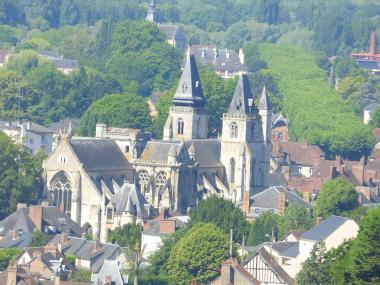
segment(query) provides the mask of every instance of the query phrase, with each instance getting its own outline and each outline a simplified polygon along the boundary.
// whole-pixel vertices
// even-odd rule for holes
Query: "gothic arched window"
[[[184,123],[182,119],[180,117],[177,122],[177,134],[182,135],[184,134]]]
[[[65,213],[67,211],[71,211],[71,206],[72,190],[71,183],[68,177],[64,172],[59,172],[53,179],[51,185],[51,189],[53,196],[53,204],[58,207],[59,207],[63,204],[64,209]]]
[[[162,171],[157,173],[155,181],[156,187],[156,194],[154,195],[157,195],[157,206],[160,207],[162,206],[162,201],[165,188],[167,185],[167,176],[166,172]],[[165,197],[163,198],[167,198],[169,197]]]
[[[233,138],[237,138],[238,136],[238,127],[236,123],[234,121],[232,124],[231,122],[230,129],[230,137]]]
[[[235,171],[236,165],[235,160],[236,159],[232,158],[230,160],[230,183],[235,183]]]

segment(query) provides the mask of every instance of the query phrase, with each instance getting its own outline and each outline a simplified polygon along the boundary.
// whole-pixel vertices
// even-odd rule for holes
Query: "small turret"
[[[146,19],[148,21],[152,23],[156,23],[157,21],[157,13],[155,0],[152,0],[149,6],[148,13]]]
[[[263,142],[267,144],[270,144],[271,138],[271,118],[272,114],[271,109],[272,109],[268,96],[267,97],[266,87],[264,86],[260,100],[259,107],[258,106],[259,112],[260,117],[261,115],[262,124],[263,138]]]

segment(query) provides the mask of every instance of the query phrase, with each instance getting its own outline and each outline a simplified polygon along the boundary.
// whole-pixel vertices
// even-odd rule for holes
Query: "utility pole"
[[[233,249],[232,245],[233,241],[233,229],[231,229],[230,232],[230,252],[229,252],[230,254],[230,258],[232,258],[232,253]]]

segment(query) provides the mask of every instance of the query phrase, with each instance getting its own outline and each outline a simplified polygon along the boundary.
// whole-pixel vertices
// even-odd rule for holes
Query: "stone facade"
[[[95,236],[105,241],[108,231],[127,223],[141,222],[148,217],[156,215],[163,208],[184,213],[196,205],[199,200],[214,194],[227,198],[240,205],[244,194],[252,195],[266,189],[268,185],[269,163],[269,155],[271,147],[271,108],[264,88],[259,106],[255,106],[248,79],[245,75],[240,78],[228,112],[223,115],[223,128],[221,137],[216,139],[207,139],[208,127],[208,116],[205,110],[206,103],[194,56],[188,55],[181,79],[172,103],[171,109],[163,131],[163,141],[151,140],[147,134],[138,130],[109,128],[104,125],[97,125],[97,138],[65,138],[44,164],[46,185],[45,194],[49,203],[58,206],[80,224],[90,226]]]

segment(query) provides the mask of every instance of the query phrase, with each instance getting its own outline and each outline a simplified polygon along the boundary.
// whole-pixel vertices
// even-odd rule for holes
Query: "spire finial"
[[[263,89],[259,105],[259,109],[262,110],[271,110],[271,105],[267,95],[266,88],[266,86],[264,86]]]

